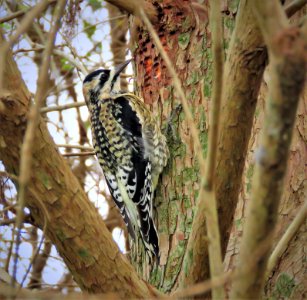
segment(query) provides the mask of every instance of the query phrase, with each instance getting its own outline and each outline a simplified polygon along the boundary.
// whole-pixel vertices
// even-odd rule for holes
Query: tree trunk
[[[168,292],[175,290],[178,286],[178,277],[182,269],[182,264],[193,219],[193,210],[198,195],[199,185],[199,166],[195,156],[193,144],[186,118],[179,106],[179,102],[164,62],[154,45],[147,30],[141,24],[135,23],[133,31],[131,45],[138,45],[133,50],[135,58],[138,91],[155,114],[158,122],[162,125],[167,138],[170,151],[170,158],[156,193],[155,201],[156,213],[156,221],[159,233],[161,254],[160,265],[149,273],[143,260],[137,260],[136,253],[132,255],[133,263],[141,274],[152,283],[163,291]],[[189,1],[164,1],[157,6],[159,23],[154,26],[166,51],[170,58],[182,83],[182,87],[188,99],[190,107],[200,134],[200,138],[204,155],[207,150],[207,139],[208,115],[211,78],[211,61],[210,38],[208,23],[207,3],[201,6],[193,6]]]

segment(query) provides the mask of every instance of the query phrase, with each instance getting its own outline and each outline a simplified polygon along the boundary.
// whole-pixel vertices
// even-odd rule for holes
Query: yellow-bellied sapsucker
[[[162,133],[158,124],[154,119],[151,113],[145,106],[141,99],[134,94],[121,92],[119,86],[119,76],[131,59],[112,70],[99,69],[86,76],[83,83],[83,92],[90,114],[93,142],[94,148],[105,177],[108,186],[113,198],[121,213],[128,229],[130,236],[134,239],[141,235],[142,240],[149,255],[154,254],[157,258],[159,255],[159,246],[157,230],[153,221],[153,200],[154,192],[159,176],[167,162],[168,156],[168,150],[166,139]]]

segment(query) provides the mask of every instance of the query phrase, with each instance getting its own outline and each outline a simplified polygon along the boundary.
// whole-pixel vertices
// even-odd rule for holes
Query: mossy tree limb
[[[209,259],[209,263],[211,279],[218,277],[223,273],[223,268],[220,239],[219,225],[217,209],[216,196],[214,181],[218,136],[219,119],[223,84],[223,72],[224,58],[223,39],[222,16],[220,11],[221,5],[220,1],[215,0],[210,2],[210,13],[209,18],[212,35],[213,71],[212,106],[210,112],[208,152],[204,173],[204,177],[201,176],[200,190],[196,208],[196,213],[193,221],[192,230],[192,234],[188,242],[185,260],[191,260],[189,254],[193,253],[191,265],[197,264],[199,260],[199,256],[202,257],[202,251],[208,247]],[[219,286],[212,289],[212,295],[213,299],[225,299],[225,292],[223,286]],[[206,229],[208,234],[208,242],[204,237],[206,234]],[[206,228],[203,227],[205,218]]]
[[[218,148],[215,182],[215,187],[218,206],[222,254],[225,254],[239,193],[248,143],[252,127],[257,98],[267,57],[262,38],[251,9],[251,4],[247,1],[241,1],[227,57],[225,64],[224,75],[220,132]],[[193,246],[186,254],[183,268],[184,272],[181,272],[181,286],[188,286],[194,283],[203,281],[209,277],[208,257],[205,214],[206,206],[202,206],[198,211],[199,221],[195,223],[190,239],[194,241]]]

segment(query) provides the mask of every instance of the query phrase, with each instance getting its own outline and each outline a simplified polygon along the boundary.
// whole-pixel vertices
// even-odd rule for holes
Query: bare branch
[[[307,4],[307,0],[294,0],[288,4],[285,8],[285,12],[288,17],[291,17],[293,15]]]
[[[138,17],[140,8],[144,9],[150,21],[154,24],[158,21],[157,12],[154,6],[151,2],[140,0],[137,1],[133,0],[107,0],[105,1],[119,8],[120,9],[125,11]]]
[[[266,278],[270,275],[277,263],[277,262],[285,251],[291,241],[297,232],[305,220],[306,222],[307,212],[307,202],[303,203],[303,207],[299,208],[299,210],[297,214],[276,246],[269,259],[267,268],[266,273]]]
[[[218,205],[219,215],[224,217],[220,222],[220,230],[222,246],[222,253],[225,254],[228,241],[242,181],[242,176],[250,137],[251,133],[256,105],[267,57],[266,50],[263,45],[263,40],[251,8],[251,1],[240,1],[234,30],[231,38],[224,70],[223,95],[222,108],[216,170],[215,180],[216,194]]]
[[[65,157],[81,156],[91,156],[97,154],[93,151],[89,151],[91,152],[87,152],[71,153],[65,153],[61,155]]]
[[[0,90],[2,93],[3,89],[3,72],[4,72],[3,68],[7,54],[11,46],[15,44],[15,43],[18,39],[20,35],[27,31],[29,27],[33,24],[33,20],[43,12],[46,8],[50,2],[48,0],[44,0],[40,2],[34,7],[34,8],[30,10],[22,20],[19,27],[16,30],[15,34],[11,36],[7,42],[3,43],[0,49],[0,67],[1,65],[0,72]]]
[[[212,100],[212,104],[210,112],[209,133],[208,154],[206,159],[207,163],[206,168],[205,184],[208,190],[212,189],[215,174],[216,160],[218,138],[219,128],[220,110],[223,87],[223,72],[224,62],[223,39],[222,16],[220,12],[221,5],[221,1],[217,1],[211,0],[210,5],[210,24],[212,35],[212,45],[213,57],[212,61],[213,67],[213,75]]]
[[[269,93],[266,105],[266,117],[258,151],[256,156],[255,171],[253,179],[252,194],[241,244],[238,267],[243,268],[251,253],[266,237],[274,231],[277,219],[279,202],[281,197],[283,182],[287,165],[289,150],[299,97],[304,85],[306,73],[306,36],[297,28],[290,27],[282,7],[278,0],[270,1],[258,1],[251,1],[251,2],[269,52],[270,64],[269,73],[270,71]],[[260,298],[262,292],[270,249],[272,244],[272,239],[268,248],[254,269],[234,284],[231,294],[231,299]]]
[[[26,13],[28,12],[26,11],[20,11],[13,13],[0,19],[0,24],[10,21],[14,19],[22,16]]]
[[[58,147],[61,147],[71,149],[77,149],[89,151],[93,151],[95,150],[91,147],[84,146],[80,145],[76,145],[62,144],[57,144]]]
[[[218,128],[222,93],[223,75],[223,66],[224,62],[223,43],[222,16],[220,12],[221,5],[220,1],[214,0],[210,2],[210,23],[212,35],[213,65],[213,83],[212,104],[210,112],[208,151],[206,162],[205,176],[201,180],[200,193],[197,203],[196,214],[193,221],[192,230],[196,235],[189,239],[186,253],[188,256],[192,248],[195,254],[192,259],[191,265],[196,265],[200,260],[199,256],[204,255],[202,250],[208,247],[210,267],[211,279],[213,280],[223,273],[223,269],[221,249],[219,228],[217,208],[216,195],[214,188],[214,177],[215,171],[218,136]],[[212,291],[213,299],[225,299],[224,286],[215,286]],[[207,232],[209,240],[203,239]],[[206,221],[204,223],[204,216]]]
[[[68,109],[75,108],[79,107],[86,106],[86,103],[84,102],[80,102],[76,103],[72,103],[59,106],[45,107],[41,108],[40,111],[42,113],[44,113],[56,111],[60,111]]]

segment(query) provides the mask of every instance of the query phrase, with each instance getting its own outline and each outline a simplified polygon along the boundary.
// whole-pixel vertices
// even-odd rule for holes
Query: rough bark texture
[[[303,205],[307,198],[307,185],[306,172],[307,152],[306,150],[307,136],[306,126],[307,122],[307,90],[306,87],[298,109],[296,123],[294,129],[293,137],[288,162],[288,168],[285,180],[284,191],[279,210],[279,218],[275,241],[281,237],[297,212]],[[289,297],[293,299],[298,299],[306,297],[307,293],[306,270],[307,266],[306,263],[307,251],[306,247],[307,235],[307,225],[305,221],[294,239],[290,243],[287,249],[271,274],[266,286],[266,294],[277,299],[283,297]]]
[[[169,144],[171,156],[156,194],[155,203],[157,210],[156,215],[160,240],[161,255],[159,267],[155,267],[149,275],[142,267],[142,261],[133,255],[134,264],[139,271],[155,285],[167,292],[178,288],[178,276],[182,268],[182,262],[191,228],[193,217],[193,208],[198,195],[199,169],[195,156],[188,124],[184,115],[178,107],[178,100],[171,84],[171,79],[161,58],[154,46],[147,31],[140,25],[133,29],[132,44],[136,62],[137,86],[141,95],[157,116],[157,120],[163,125]],[[208,28],[207,1],[200,9],[195,7],[188,1],[164,1],[157,6],[159,23],[154,26],[181,80],[200,133],[200,137],[204,153],[207,148],[207,118],[210,92],[211,76],[210,72],[211,62],[210,39]]]
[[[306,164],[307,158],[306,145],[307,139],[306,130],[307,108],[307,90],[306,87],[298,108],[288,162],[288,170],[284,181],[283,194],[279,209],[279,218],[276,232],[274,240],[274,245],[280,239],[307,197],[306,180]],[[287,249],[271,274],[265,288],[266,296],[276,300],[282,297],[289,297],[292,299],[298,299],[303,298],[307,294],[305,273],[306,267],[306,247],[302,246],[306,244],[307,234],[306,222],[304,223],[293,240],[289,244]],[[246,216],[246,206],[250,200],[251,192],[251,182],[254,171],[255,157],[255,151],[259,144],[259,133],[262,128],[264,116],[264,109],[265,97],[267,94],[267,86],[265,80],[262,85],[254,119],[253,131],[249,145],[249,150],[245,167],[243,179],[243,186],[235,216],[232,233],[225,260],[225,270],[233,269],[237,259],[244,224]],[[266,79],[266,71],[264,77]]]
[[[248,143],[251,132],[256,104],[267,55],[262,40],[261,34],[257,26],[248,1],[241,1],[234,31],[225,67],[225,85],[221,123],[219,149],[217,162],[216,179],[216,189],[219,208],[220,224],[222,248],[222,252],[225,253],[231,229],[234,213],[238,199]]]
[[[249,206],[248,218],[244,230],[240,254],[239,268],[244,268],[252,252],[261,247],[266,247],[256,260],[257,264],[241,280],[234,283],[232,294],[233,298],[241,298],[260,297],[264,280],[265,270],[272,242],[270,237],[275,227],[279,203],[282,191],[284,175],[286,171],[288,155],[299,97],[305,83],[306,61],[306,35],[297,28],[290,28],[280,4],[276,1],[263,3],[259,2],[253,3],[253,10],[269,51],[270,65],[270,75],[268,99],[266,106],[266,116],[260,142],[260,146],[257,150],[253,183],[251,202]],[[269,16],[267,11],[273,11]]]
[[[47,129],[45,122],[41,118],[35,135],[35,145],[31,181],[28,187],[27,204],[35,221],[39,227],[43,228],[47,220],[46,233],[59,252],[73,275],[75,280],[83,290],[90,292],[115,292],[124,297],[148,297],[154,293],[146,283],[139,279],[132,267],[118,249],[98,212],[87,198],[78,181],[72,173],[64,159],[59,154]],[[0,129],[0,156],[8,172],[15,175],[19,173],[20,150],[26,125],[28,108],[30,104],[31,97],[22,79],[10,52],[4,67],[5,76],[4,89],[1,94]]]
[[[289,154],[287,174],[284,180],[283,191],[279,209],[279,218],[276,232],[274,240],[274,246],[284,233],[293,219],[304,203],[307,196],[306,191],[306,163],[307,159],[306,146],[307,91],[305,87],[298,109],[296,116],[296,123],[294,127],[293,136]],[[306,221],[295,237],[289,244],[285,252],[270,275],[265,288],[266,297],[273,299],[287,298],[296,299],[304,298],[307,292],[305,275],[306,265],[306,247],[302,246],[306,240]],[[262,129],[265,114],[264,112],[265,100],[267,93],[267,83],[270,79],[266,70],[260,93],[256,109],[252,135],[249,144],[249,149],[244,171],[243,182],[243,187],[240,194],[240,198],[235,215],[232,233],[225,260],[225,269],[229,270],[233,268],[236,262],[243,228],[246,216],[246,207],[250,199],[251,193],[251,180],[254,172],[255,158],[255,151],[259,144],[259,133]],[[306,15],[307,6],[291,18],[291,23],[297,24],[302,17]]]

